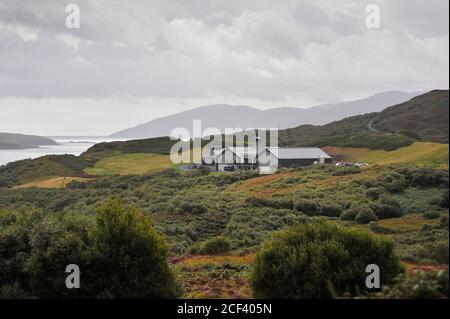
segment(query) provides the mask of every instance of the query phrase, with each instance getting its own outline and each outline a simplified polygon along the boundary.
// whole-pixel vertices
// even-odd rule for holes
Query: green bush
[[[416,254],[418,258],[430,260],[435,262],[435,263],[448,265],[449,261],[449,241],[439,241],[435,242],[426,243],[418,250]]]
[[[295,210],[296,210],[303,213],[308,216],[316,216],[319,210],[319,207],[314,201],[305,199],[300,199],[302,200],[297,201],[294,206]]]
[[[386,190],[384,188],[378,187],[371,187],[366,190],[366,196],[373,200],[377,200],[381,197],[379,196],[386,194]]]
[[[354,221],[359,212],[357,209],[353,208],[350,208],[344,211],[343,211],[339,217],[341,220],[346,221]]]
[[[441,199],[440,200],[440,204],[439,202],[440,207],[445,208],[449,208],[449,190],[446,190],[443,194]]]
[[[401,217],[403,214],[402,208],[399,202],[395,199],[391,197],[387,196],[382,196],[379,200],[375,202],[371,205],[374,212],[379,219],[381,219]]]
[[[231,243],[230,242],[227,238],[219,236],[219,237],[212,238],[204,242],[199,251],[202,254],[210,255],[221,254],[225,253],[230,251],[231,247]]]
[[[343,228],[330,223],[320,220],[288,228],[275,234],[272,240],[265,243],[255,259],[254,268],[251,278],[251,287],[256,298],[329,298],[347,293],[354,294],[358,291],[364,291],[366,275],[365,270],[368,264],[377,264],[382,270],[383,275],[381,279],[383,284],[391,282],[402,270],[398,258],[393,254],[393,243],[363,230]]]
[[[425,212],[424,214],[423,212],[423,217],[427,219],[436,219],[440,218],[441,214],[438,212]]]
[[[16,222],[0,226],[0,294],[13,296],[26,295],[32,298],[170,298],[179,296],[179,288],[167,262],[168,250],[166,242],[155,230],[150,219],[139,213],[134,208],[124,208],[118,199],[111,199],[99,209],[95,221],[82,215],[50,216],[39,213],[16,214]],[[68,264],[77,264],[81,269],[81,289],[67,289],[65,282],[66,276],[65,269]],[[13,220],[2,215],[2,220]]]
[[[448,299],[449,293],[449,275],[448,271],[438,271],[430,272],[416,271],[413,275],[401,274],[395,281],[395,285],[385,287],[382,292],[375,295],[375,298],[390,299]]]
[[[330,217],[339,217],[342,212],[342,208],[340,206],[332,204],[325,204],[321,206],[321,208],[320,215]]]
[[[355,220],[355,222],[359,224],[367,224],[373,221],[377,221],[378,219],[377,217],[370,208],[364,208],[356,215]]]
[[[91,276],[89,283],[97,296],[106,295],[116,298],[172,298],[177,296],[178,290],[174,275],[170,269],[167,261],[168,255],[168,246],[162,236],[157,233],[150,219],[131,208],[127,209],[122,206],[120,200],[114,199],[107,202],[98,210],[96,227],[93,232],[95,252],[92,268],[86,270]]]

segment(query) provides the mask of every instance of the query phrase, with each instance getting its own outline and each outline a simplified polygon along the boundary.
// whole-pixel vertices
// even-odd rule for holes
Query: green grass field
[[[101,176],[110,175],[137,175],[166,169],[172,167],[172,163],[168,155],[164,155],[144,153],[135,153],[131,154],[126,154],[116,155],[104,158],[97,162],[94,167],[85,168],[85,172],[91,175]]]
[[[401,164],[405,163],[442,168],[448,168],[449,152],[449,145],[447,144],[432,143],[428,142],[416,142],[409,146],[400,148],[394,151],[374,150],[370,150],[366,148],[351,148],[329,147],[323,148],[329,153],[341,160],[356,161],[366,162],[373,165]]]

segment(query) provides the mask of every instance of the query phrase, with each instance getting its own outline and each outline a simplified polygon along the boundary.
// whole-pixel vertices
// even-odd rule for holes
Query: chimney
[[[259,166],[259,141],[260,139],[258,135],[258,129],[256,129],[256,139],[255,137],[256,143],[256,164],[258,168]]]

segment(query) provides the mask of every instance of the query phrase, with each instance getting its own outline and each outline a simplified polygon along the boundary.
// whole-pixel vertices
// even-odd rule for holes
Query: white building
[[[308,166],[317,163],[331,163],[332,159],[329,155],[319,148],[313,147],[289,148],[275,148],[265,147],[257,152],[255,147],[230,147],[226,148],[218,147],[212,147],[203,151],[203,165],[214,166],[217,171],[231,171],[239,169],[258,169],[262,172],[266,171],[271,172],[279,167]]]

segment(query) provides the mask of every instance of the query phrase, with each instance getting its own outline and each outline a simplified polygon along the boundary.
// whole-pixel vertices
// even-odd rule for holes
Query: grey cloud
[[[448,1],[397,0],[381,1],[383,30],[367,30],[364,25],[364,4],[360,1],[337,1],[323,0],[313,1],[231,0],[215,1],[193,0],[189,1],[137,0],[132,2],[99,0],[60,1],[52,0],[1,0],[0,5],[0,97],[59,98],[74,98],[85,97],[99,99],[115,96],[143,98],[150,97],[192,99],[202,99],[222,96],[273,102],[306,99],[319,103],[394,89],[413,91],[448,85]],[[72,1],[81,4],[82,26],[80,30],[67,30],[64,25],[64,6]],[[31,34],[36,31],[36,40],[24,39],[21,27]]]

